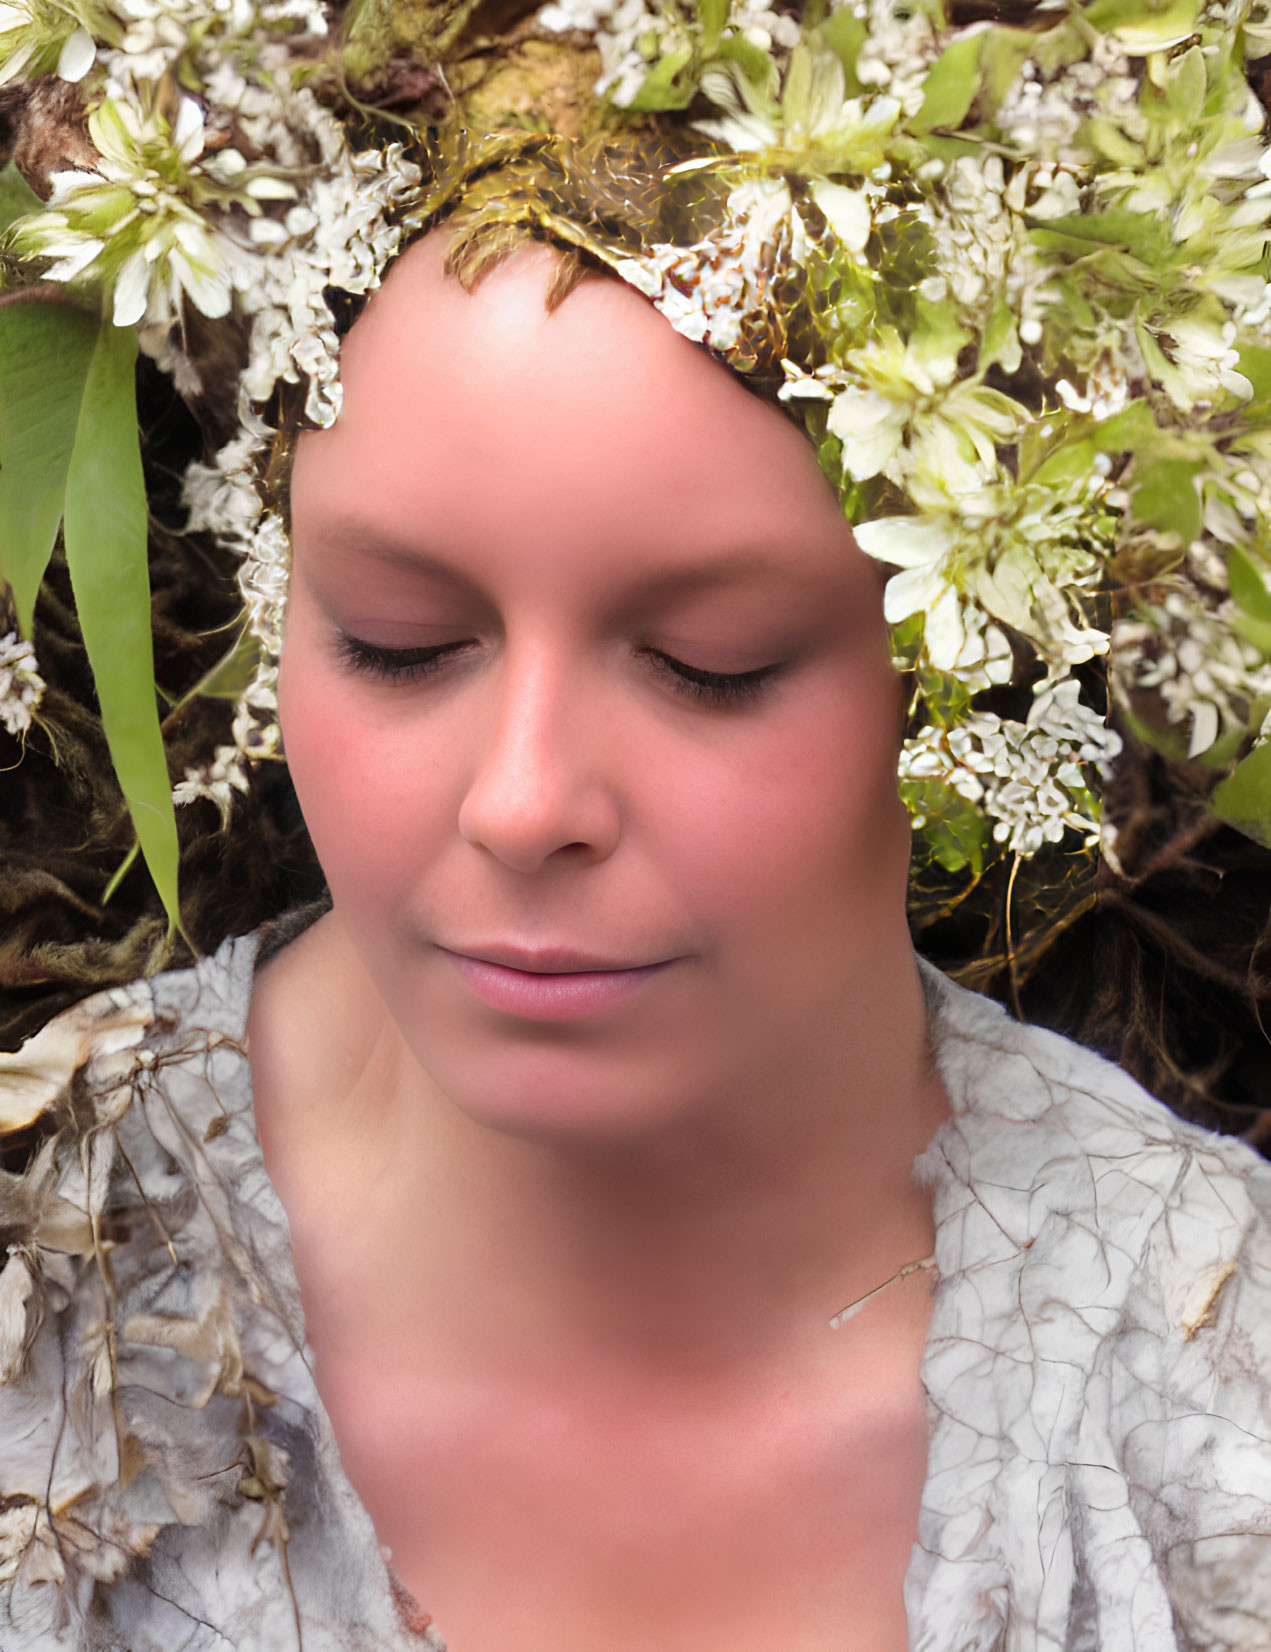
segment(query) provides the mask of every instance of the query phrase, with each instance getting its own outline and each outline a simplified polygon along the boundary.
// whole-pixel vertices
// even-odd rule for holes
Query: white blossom
[[[1209,749],[1223,732],[1248,729],[1251,716],[1257,716],[1260,737],[1267,737],[1266,715],[1271,708],[1271,663],[1255,645],[1240,636],[1233,625],[1238,609],[1229,598],[1208,609],[1194,596],[1177,589],[1166,593],[1161,603],[1146,606],[1142,617],[1118,622],[1112,633],[1114,681],[1124,699],[1137,690],[1156,690],[1170,722],[1189,728],[1188,757],[1197,757]]]
[[[688,19],[671,6],[650,5],[644,0],[552,0],[537,11],[535,21],[539,27],[553,33],[581,32],[592,35],[603,65],[594,91],[620,107],[627,107],[636,99],[653,65],[665,55],[691,46],[693,36]],[[724,29],[764,51],[793,48],[801,37],[798,23],[790,15],[747,0],[731,0]]]
[[[1004,719],[991,712],[974,711],[950,730],[929,725],[905,742],[900,764],[901,780],[938,779],[993,820],[992,837],[1008,853],[1031,857],[1047,843],[1059,843],[1068,829],[1078,831],[1089,844],[1099,841],[1099,814],[1093,807],[1085,766],[1102,770],[1121,750],[1120,738],[1094,710],[1080,702],[1080,683],[1067,675],[1041,683],[1024,724]],[[914,825],[926,824],[920,815]]]
[[[50,71],[71,84],[82,81],[94,63],[97,49],[91,32],[85,26],[86,7],[66,3],[62,0],[0,0],[0,86],[21,76],[33,77]]]
[[[269,511],[261,515],[243,545],[243,556],[238,573],[239,588],[244,600],[249,627],[271,655],[277,655],[281,647],[290,565],[290,545],[283,522],[277,512]]]
[[[187,769],[184,778],[173,789],[173,805],[184,806],[201,798],[213,801],[219,811],[222,829],[228,826],[232,809],[234,792],[248,793],[249,786],[243,754],[236,745],[217,746],[210,762]]]
[[[1107,651],[1108,635],[1086,621],[1083,609],[1085,594],[1098,582],[1103,566],[1098,547],[1109,531],[1097,496],[1058,501],[1044,490],[1022,490],[1018,498],[1006,493],[984,516],[949,512],[877,519],[855,526],[856,541],[869,554],[902,570],[889,579],[884,596],[885,616],[893,625],[918,614],[924,615],[924,652],[931,667],[942,672],[960,668],[983,614],[1025,636],[1052,666],[1079,664]]]
[[[0,721],[11,735],[20,736],[30,728],[33,716],[40,704],[46,685],[38,670],[33,643],[19,638],[16,632],[11,631],[0,640]]]
[[[763,311],[770,271],[784,253],[793,257],[795,249],[802,250],[805,232],[785,182],[777,179],[758,179],[745,182],[729,194],[729,215],[718,232],[691,246],[656,243],[639,256],[617,262],[615,272],[648,296],[671,325],[685,337],[723,352],[740,344],[745,322]]]
[[[264,507],[256,483],[255,462],[265,446],[264,437],[245,428],[218,452],[211,466],[195,461],[188,466],[183,481],[183,499],[188,511],[187,532],[215,531],[225,539],[244,546],[250,541]]]
[[[892,0],[869,0],[865,10],[868,32],[855,66],[856,78],[864,85],[885,89],[908,117],[914,114],[922,107],[927,72],[940,53],[940,42],[930,15],[919,7],[907,12]]]
[[[241,269],[242,252],[234,237],[212,221],[204,205],[216,196],[259,214],[259,201],[295,194],[291,183],[262,172],[244,170],[240,181],[226,181],[224,154],[200,166],[205,141],[204,114],[192,97],[181,97],[174,123],[136,98],[105,99],[89,114],[89,131],[99,155],[96,170],[72,169],[55,172],[47,211],[18,221],[14,242],[24,255],[54,260],[45,275],[53,281],[76,281],[97,271],[110,280],[114,325],[169,323],[179,316],[185,298],[212,319],[228,314],[233,284]]]

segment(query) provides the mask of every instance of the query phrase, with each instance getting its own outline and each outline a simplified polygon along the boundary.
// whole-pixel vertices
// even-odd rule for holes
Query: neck
[[[439,1314],[466,1348],[485,1347],[493,1361],[537,1352],[554,1361],[716,1368],[751,1360],[789,1336],[792,1323],[825,1325],[838,1310],[932,1249],[930,1199],[911,1182],[912,1164],[947,1114],[947,1102],[929,1057],[923,994],[908,939],[889,962],[879,952],[834,1037],[800,1041],[675,1122],[619,1139],[529,1140],[491,1129],[457,1109],[415,1060],[343,938],[319,925],[289,950],[317,988],[304,998],[316,1028],[338,1015],[344,1042],[317,1082],[305,1083],[270,1033],[269,999],[295,1000],[277,960],[262,976],[253,1005],[252,1055],[262,1146],[293,1227],[301,1273],[308,1203],[304,1188],[321,1188],[314,1222],[337,1233],[350,1280],[381,1267],[386,1233],[392,1235],[395,1313],[435,1325]]]

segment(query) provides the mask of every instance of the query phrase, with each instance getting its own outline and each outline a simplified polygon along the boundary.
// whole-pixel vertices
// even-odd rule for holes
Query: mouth
[[[647,965],[613,967],[600,964],[593,957],[577,965],[578,954],[534,954],[538,969],[520,968],[494,960],[440,948],[467,987],[486,1005],[520,1018],[543,1021],[564,1021],[596,1013],[625,999],[679,960],[673,959]],[[574,967],[560,967],[563,957]]]
[[[655,967],[673,960],[659,960],[652,964],[640,962],[620,962],[562,947],[527,949],[494,945],[461,949],[439,948],[451,955],[498,966],[526,974],[549,975],[599,973],[616,973]]]

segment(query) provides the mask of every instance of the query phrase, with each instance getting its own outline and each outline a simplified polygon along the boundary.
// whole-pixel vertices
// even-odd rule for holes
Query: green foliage
[[[1258,402],[1271,400],[1271,348],[1249,344],[1243,347],[1239,354],[1240,370],[1251,383],[1255,398]]]
[[[205,677],[201,679],[192,692],[204,698],[221,699],[237,702],[253,680],[265,657],[262,643],[243,623],[233,645]]]
[[[42,203],[26,183],[14,164],[10,163],[0,171],[0,233],[17,219],[41,209]]]
[[[1218,817],[1265,847],[1271,848],[1271,742],[1256,748],[1238,764],[1232,775],[1217,786],[1210,800],[1210,807]]]
[[[913,819],[918,856],[932,859],[950,874],[969,871],[975,878],[983,874],[992,840],[989,823],[980,809],[937,778],[925,778],[920,780],[905,779],[900,782],[900,794]]]
[[[695,77],[684,72],[691,67],[694,53],[691,46],[684,46],[662,56],[653,64],[640,89],[629,105],[634,112],[670,111],[685,108],[696,90]]]
[[[29,636],[37,593],[55,545],[63,514],[67,480],[89,365],[100,330],[96,320],[68,305],[10,301],[0,308],[0,520],[5,526],[0,542],[0,574],[12,588],[20,629]]]
[[[1085,21],[1102,32],[1115,35],[1126,50],[1138,54],[1164,49],[1186,38],[1195,29],[1199,11],[1199,0],[1093,0],[1083,11]]]
[[[984,35],[976,33],[955,38],[932,67],[925,82],[923,105],[910,124],[911,130],[923,134],[936,129],[956,129],[966,117],[981,85],[980,61]]]
[[[30,630],[36,593],[63,518],[66,553],[86,650],[94,674],[107,740],[143,855],[173,925],[178,923],[176,826],[155,699],[147,554],[147,517],[134,386],[136,331],[101,324],[69,306],[12,301],[0,309],[0,518],[6,525],[0,569],[12,585],[23,630]]]
[[[1201,497],[1195,481],[1203,462],[1171,458],[1158,458],[1135,466],[1135,483],[1132,494],[1132,507],[1136,519],[1146,525],[1166,532],[1174,531],[1188,543],[1200,533],[1202,515]]]
[[[848,6],[836,6],[819,26],[819,34],[837,55],[844,71],[847,96],[855,96],[863,89],[855,72],[855,66],[867,34],[867,27],[863,19],[857,17]]]
[[[1271,594],[1260,571],[1249,556],[1238,547],[1229,547],[1227,564],[1230,593],[1239,611],[1233,622],[1233,630],[1271,657]]]

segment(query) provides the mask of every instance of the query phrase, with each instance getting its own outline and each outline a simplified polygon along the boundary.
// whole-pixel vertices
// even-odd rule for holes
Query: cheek
[[[406,761],[402,743],[389,721],[368,718],[344,679],[336,680],[331,666],[315,659],[305,646],[284,646],[279,682],[279,711],[285,757],[315,851],[336,899],[356,891],[358,908],[391,896],[390,885],[413,839],[422,839],[426,826],[420,815],[418,796],[409,796],[411,785],[418,787],[418,766]]]
[[[845,669],[832,674],[751,746],[741,742],[718,761],[681,770],[684,782],[666,794],[665,829],[676,834],[666,853],[680,869],[684,899],[739,931],[780,933],[792,927],[841,929],[845,907],[856,914],[881,913],[904,903],[910,847],[909,818],[897,792],[897,766],[902,686],[888,664],[881,671]]]

